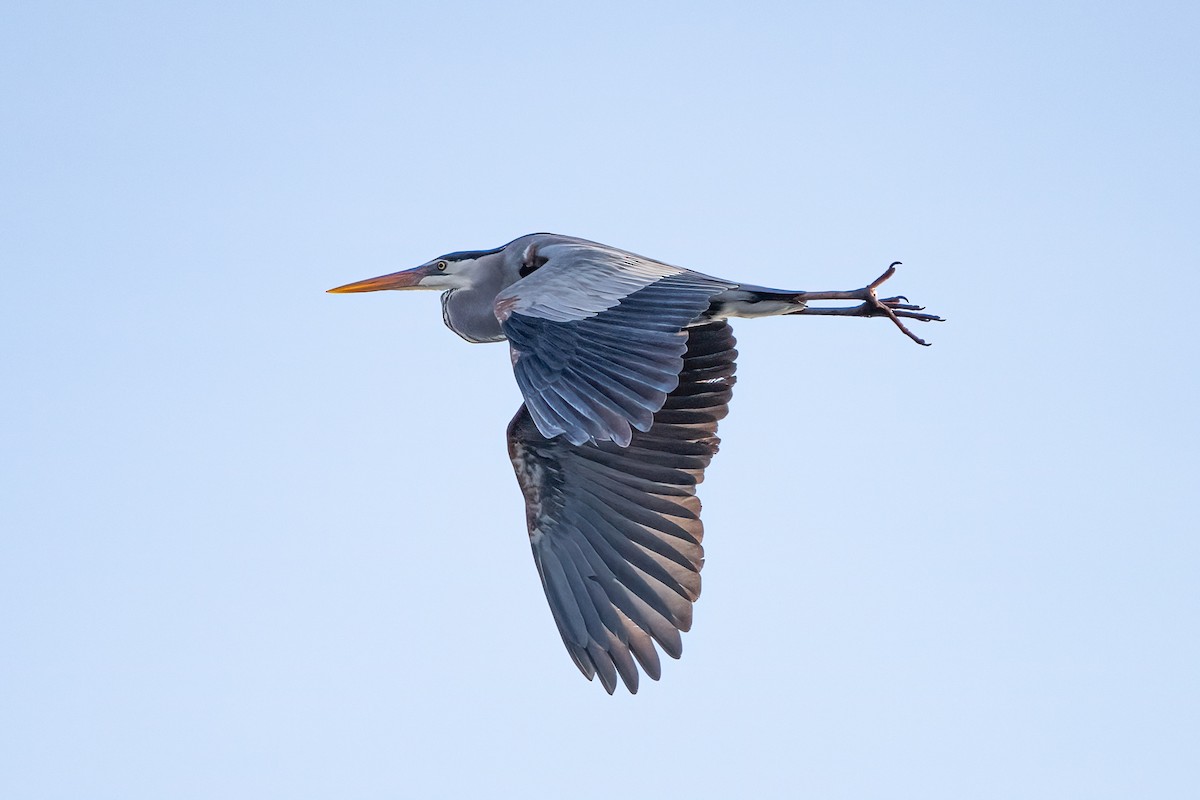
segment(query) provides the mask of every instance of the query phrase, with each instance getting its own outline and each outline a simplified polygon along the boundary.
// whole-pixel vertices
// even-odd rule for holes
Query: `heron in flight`
[[[330,289],[334,293],[424,289],[442,291],[443,322],[469,343],[508,341],[515,378],[525,401],[508,427],[508,450],[525,500],[528,532],[537,569],[554,619],[572,660],[590,681],[597,674],[606,691],[613,694],[619,677],[631,693],[637,693],[640,667],[653,680],[661,675],[657,646],[674,659],[682,655],[681,633],[690,629],[703,563],[701,505],[695,490],[718,447],[717,424],[726,414],[735,378],[735,341],[727,319],[784,315],[886,317],[915,342],[927,344],[907,328],[903,320],[941,321],[903,297],[878,298],[876,289],[894,274],[897,261],[867,287],[849,291],[784,291],[718,278],[579,238],[536,232],[494,249],[452,252],[410,269]],[[811,301],[854,301],[854,306],[812,307]]]

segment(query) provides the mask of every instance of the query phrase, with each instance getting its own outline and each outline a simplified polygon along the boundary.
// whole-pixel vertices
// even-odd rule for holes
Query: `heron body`
[[[336,293],[402,289],[441,289],[444,324],[471,343],[508,341],[515,377],[525,402],[508,428],[509,453],[526,502],[528,531],[538,572],[563,641],[579,669],[613,693],[619,677],[631,692],[638,691],[638,666],[656,681],[662,672],[655,644],[673,658],[681,655],[681,633],[691,627],[693,602],[699,597],[703,530],[696,488],[718,447],[717,422],[726,415],[735,377],[735,342],[727,319],[783,315],[886,316],[919,344],[900,319],[939,320],[901,297],[878,299],[875,289],[894,272],[894,265],[870,286],[853,291],[817,292],[778,290],[718,278],[578,238],[538,232],[493,249],[449,253],[417,267],[329,290]],[[859,305],[831,308],[810,306],[815,300],[857,300]]]

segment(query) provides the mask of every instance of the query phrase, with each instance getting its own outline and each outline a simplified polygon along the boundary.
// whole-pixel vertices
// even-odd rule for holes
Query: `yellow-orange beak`
[[[351,293],[420,288],[418,284],[422,279],[430,274],[429,267],[419,267],[412,269],[398,272],[352,283],[327,290],[330,293]]]

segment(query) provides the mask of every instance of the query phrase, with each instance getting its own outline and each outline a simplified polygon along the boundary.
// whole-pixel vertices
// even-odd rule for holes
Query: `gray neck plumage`
[[[442,296],[443,320],[448,327],[468,342],[481,343],[504,341],[506,337],[492,307],[496,297],[506,288],[520,279],[521,249],[511,245],[492,251],[480,252],[473,262],[463,266],[462,273],[466,278],[466,286],[445,292]]]
[[[469,342],[482,343],[502,341],[506,338],[493,311],[493,303],[496,297],[510,280],[506,280],[504,271],[499,264],[481,264],[472,286],[446,291],[442,296],[443,319],[447,327]]]
[[[456,289],[445,292],[441,297],[442,303],[443,319],[447,327],[469,342],[482,343],[502,341],[506,338],[497,319],[492,310],[492,302],[497,292],[493,292],[487,297],[481,297],[480,289]]]

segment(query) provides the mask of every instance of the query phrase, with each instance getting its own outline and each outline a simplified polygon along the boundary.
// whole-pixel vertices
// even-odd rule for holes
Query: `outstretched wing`
[[[693,602],[699,597],[703,530],[696,488],[718,447],[717,422],[725,416],[735,380],[735,339],[724,321],[688,328],[680,377],[646,432],[635,432],[627,448],[611,442],[571,445],[562,437],[548,438],[537,428],[527,405],[522,407],[508,428],[509,453],[526,502],[528,527],[534,558],[553,616],[572,659],[589,680],[598,673],[605,689],[612,694],[619,675],[631,693],[637,691],[639,674],[633,659],[655,681],[660,677],[660,661],[652,639],[669,655],[678,659],[682,649],[680,632],[691,628]]]
[[[495,312],[510,343],[515,376],[534,424],[548,439],[562,434],[571,444],[611,441],[626,447],[636,430],[649,431],[654,415],[677,385],[688,338],[683,329],[707,311],[712,297],[733,285],[696,273],[580,239],[546,243],[526,256],[536,271],[513,284],[495,299]]]

